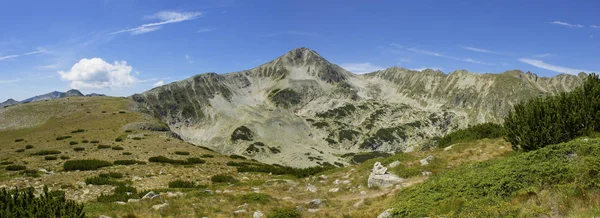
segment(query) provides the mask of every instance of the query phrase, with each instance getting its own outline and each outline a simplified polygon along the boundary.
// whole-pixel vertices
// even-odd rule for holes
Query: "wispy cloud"
[[[565,22],[557,21],[553,21],[555,22],[550,22],[550,24],[552,24],[566,26],[571,27],[582,28],[585,26],[578,24],[572,24]]]
[[[163,80],[161,80],[153,84],[153,87],[157,87],[161,86],[165,84]]]
[[[389,45],[395,48],[401,49],[405,47],[401,45],[396,43],[392,43]]]
[[[427,55],[432,56],[449,59],[453,60],[466,62],[479,64],[486,65],[495,65],[495,63],[489,63],[477,60],[470,58],[462,58],[451,56],[446,55],[436,52],[425,50],[414,48],[409,48],[406,50],[410,51]]]
[[[15,78],[17,79],[5,80],[0,80],[0,84],[9,84],[16,83],[22,80],[19,78]]]
[[[116,34],[128,32],[133,35],[137,35],[151,32],[155,31],[159,29],[164,25],[168,24],[175,23],[192,20],[200,17],[203,14],[200,12],[181,12],[167,11],[163,11],[157,13],[153,15],[147,16],[144,18],[151,20],[156,20],[159,22],[144,24],[140,26],[133,28],[116,31],[109,34]]]
[[[532,55],[537,58],[541,58],[553,56],[553,54],[548,53],[544,53],[542,54]]]
[[[477,52],[484,53],[500,55],[506,55],[506,53],[501,52],[493,51],[486,49],[479,48],[468,46],[459,46],[462,48],[466,50]]]
[[[193,61],[189,55],[185,55],[185,58],[188,63],[192,64],[193,62]]]
[[[600,29],[600,26],[598,25],[592,25],[589,27],[594,28]]]
[[[530,59],[524,58],[520,58],[519,61],[536,67],[556,72],[570,74],[576,75],[581,72],[585,72],[589,73],[594,71],[579,69],[577,69],[565,67],[554,65],[547,63],[541,60]]]
[[[21,55],[8,55],[6,56],[0,56],[0,61],[3,60],[5,60],[19,57]]]
[[[25,56],[37,54],[47,53],[47,51],[45,49],[39,48],[37,50],[30,52],[24,53],[23,56]]]
[[[277,32],[265,35],[263,36],[272,37],[284,35],[288,35],[303,36],[308,36],[313,37],[318,36],[320,35],[316,33],[301,31],[291,30],[289,31]]]
[[[340,66],[345,69],[353,73],[359,74],[363,74],[372,72],[385,69],[384,67],[377,66],[372,64],[368,62],[364,62],[366,63],[351,63],[341,64]]]
[[[211,32],[215,30],[215,28],[203,28],[198,30],[197,29],[197,33],[202,33]]]

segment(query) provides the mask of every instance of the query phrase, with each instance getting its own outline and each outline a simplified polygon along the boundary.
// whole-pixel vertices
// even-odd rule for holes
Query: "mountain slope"
[[[461,70],[447,75],[439,71],[425,70],[421,72],[396,67],[363,75],[355,75],[326,60],[316,52],[306,48],[295,49],[272,61],[249,70],[225,74],[206,73],[153,89],[130,97],[145,107],[150,113],[168,123],[171,129],[193,144],[209,147],[223,153],[244,155],[264,162],[298,166],[344,164],[341,154],[375,150],[382,151],[411,151],[420,146],[426,146],[434,139],[456,129],[483,122],[500,122],[511,106],[524,99],[571,90],[582,83],[583,76],[560,75],[550,78],[539,78],[534,74],[511,70],[501,74],[476,74]]]
[[[33,97],[21,101],[22,103],[33,102],[37,101],[54,99],[59,98],[77,96],[83,96],[83,95],[80,91],[73,89],[72,89],[68,91],[63,93],[63,92],[54,91],[54,92],[49,93]]]

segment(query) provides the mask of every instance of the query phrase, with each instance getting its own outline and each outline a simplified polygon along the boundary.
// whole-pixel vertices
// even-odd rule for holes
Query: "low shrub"
[[[211,177],[211,181],[214,183],[236,183],[239,181],[233,177],[234,176],[223,174],[218,174]]]
[[[127,113],[124,111],[119,111],[120,115],[121,114]]]
[[[71,132],[72,133],[74,134],[75,133],[81,133],[86,131],[83,129],[78,129]]]
[[[195,183],[192,181],[187,181],[181,180],[177,179],[179,180],[172,181],[168,183],[168,187],[171,188],[192,188],[196,187]]]
[[[134,137],[131,139],[136,140],[140,140],[144,138],[139,137]]]
[[[100,149],[107,149],[112,147],[109,145],[98,145],[97,148]]]
[[[0,162],[0,165],[7,165],[12,164],[15,162],[9,161],[3,161],[5,162]]]
[[[45,156],[44,159],[47,160],[56,160],[59,158],[55,156]]]
[[[8,190],[5,188],[0,189],[0,217],[54,217],[77,218],[82,218],[86,216],[84,210],[83,212],[84,205],[73,200],[67,200],[63,191],[48,191],[48,187],[44,187],[43,193],[38,196],[34,194],[34,188],[29,188],[22,190]]]
[[[229,157],[233,159],[237,159],[246,160],[247,158],[243,156],[233,154],[229,156]]]
[[[89,185],[89,184],[94,185],[110,185],[117,186],[124,185],[125,183],[117,181],[109,177],[95,176],[94,177],[90,177],[85,179],[85,183]]]
[[[121,201],[125,202],[133,196],[137,196],[141,195],[134,187],[128,186],[126,186],[123,182],[116,187],[113,194],[101,194],[97,199],[98,202],[107,203],[112,203],[117,201]]]
[[[19,139],[15,139],[14,142],[21,142],[25,140],[21,138],[20,138]]]
[[[186,160],[178,160],[172,159],[162,156],[157,156],[149,158],[149,162],[164,163],[166,163],[178,165],[183,165],[200,164],[205,162],[204,160],[197,158],[189,158]]]
[[[59,136],[55,139],[58,140],[62,140],[72,138],[72,136]]]
[[[32,155],[36,155],[41,156],[50,155],[61,154],[61,152],[56,150],[43,150],[33,153],[32,154]]]
[[[91,159],[84,159],[82,160],[69,160],[64,163],[63,167],[65,171],[69,171],[80,170],[84,171],[95,170],[104,167],[112,166],[113,165],[109,162],[101,160]]]
[[[27,145],[26,144],[25,149],[31,149],[35,147],[32,145]]]
[[[247,164],[240,164],[240,166],[236,166],[238,172],[256,172],[271,173],[275,175],[283,175],[287,174],[296,176],[297,178],[301,178],[317,174],[335,167],[329,165],[327,166],[320,166],[305,168],[296,168],[284,166],[275,165],[257,164],[251,164],[245,163]]]
[[[178,155],[189,155],[190,153],[186,151],[175,151],[175,154]]]
[[[288,208],[277,208],[267,215],[267,218],[299,218],[301,217],[301,213],[295,208],[292,207]]]
[[[188,158],[187,161],[189,164],[204,164],[206,161],[199,158],[197,158],[191,157],[193,158]]]
[[[68,156],[62,155],[64,156],[60,156],[61,161],[62,160],[67,160],[71,158]]]
[[[132,153],[130,152],[124,152],[121,154],[126,155],[132,155]]]
[[[82,143],[89,143],[89,141],[87,140],[82,140]]]
[[[131,160],[116,160],[115,162],[114,160],[114,165],[130,165],[141,164],[145,164],[147,163],[143,161]]]
[[[122,173],[114,172],[111,172],[107,173],[103,173],[99,175],[100,177],[113,178],[118,179],[123,178],[123,174]]]
[[[503,126],[498,124],[492,123],[483,123],[463,129],[452,132],[439,139],[437,143],[439,147],[446,147],[453,144],[473,141],[485,138],[500,138],[506,135],[506,132]]]
[[[132,133],[134,131],[130,130],[125,130],[125,133]]]
[[[263,204],[268,203],[274,199],[270,196],[270,195],[262,193],[251,193],[240,196],[242,197],[239,198],[246,203],[256,203]]]
[[[10,165],[5,168],[8,171],[21,171],[26,169],[26,166],[20,165]]]
[[[91,141],[90,142],[90,143],[95,144],[99,143],[99,141],[97,140],[93,140]]]
[[[384,158],[392,156],[391,154],[383,152],[375,151],[371,152],[365,153],[361,153],[353,155],[352,159],[351,159],[353,163],[362,163],[368,160],[376,158]]]
[[[123,138],[119,137],[114,140],[117,142],[122,142],[123,140]]]
[[[19,149],[15,150],[15,152],[20,153],[25,151],[25,149]]]
[[[82,151],[86,150],[85,149],[84,147],[77,147],[73,149],[73,150],[77,152]]]
[[[199,157],[204,158],[214,158],[214,155],[208,154],[203,154]]]
[[[32,169],[27,169],[23,171],[23,175],[25,176],[37,178],[38,177],[40,177],[39,172],[38,170]]]
[[[114,146],[113,145],[112,150],[124,150],[124,148],[119,146]]]

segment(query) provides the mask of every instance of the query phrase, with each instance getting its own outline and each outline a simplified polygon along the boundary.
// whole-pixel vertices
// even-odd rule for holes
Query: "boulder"
[[[115,203],[121,205],[125,205],[128,203],[120,201],[116,201]]]
[[[160,196],[161,195],[157,194],[152,191],[149,192],[142,197],[142,199],[152,199]]]
[[[240,209],[242,210],[236,210],[232,212],[235,214],[240,214],[248,212],[244,209]]]
[[[328,190],[330,191],[328,192],[330,192],[334,193],[339,191],[339,188],[332,188]]]
[[[387,170],[387,168],[382,165],[381,162],[376,162],[372,171],[372,174],[377,175],[382,175],[386,174]]]
[[[260,211],[258,210],[253,213],[253,218],[260,218],[264,217],[264,214]]]
[[[169,204],[167,203],[162,203],[164,204],[160,204],[152,206],[152,209],[156,211],[160,210],[169,206]]]
[[[306,188],[307,188],[307,190],[314,193],[315,192],[317,192],[317,187],[313,186],[315,185],[308,184]]]
[[[323,205],[324,200],[318,199],[315,199],[311,200],[308,204],[308,208],[318,208],[322,203]]]
[[[402,178],[398,177],[397,175],[393,174],[387,172],[387,168],[383,167],[380,162],[376,162],[372,171],[368,179],[368,186],[369,188],[374,187],[388,187],[398,183],[402,182]]]
[[[434,160],[435,158],[434,156],[430,155],[425,158],[420,160],[420,162],[421,166],[428,165],[430,161]]]
[[[391,208],[389,209],[388,209],[380,214],[380,215],[377,216],[377,218],[391,218],[392,216],[391,211],[392,213],[392,208]]]

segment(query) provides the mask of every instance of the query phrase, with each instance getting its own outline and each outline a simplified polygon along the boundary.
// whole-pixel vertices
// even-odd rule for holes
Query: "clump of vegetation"
[[[240,199],[246,203],[254,203],[265,204],[271,202],[273,199],[270,195],[262,193],[250,193],[241,196]]]
[[[32,145],[27,145],[26,144],[25,149],[31,149],[35,147]]]
[[[116,165],[129,165],[142,164],[142,165],[147,163],[143,161],[131,160],[117,160],[113,162],[115,166]]]
[[[70,141],[69,144],[71,145],[75,145],[80,144],[76,141]]]
[[[124,150],[124,148],[119,146],[114,146],[110,149],[115,150]]]
[[[95,177],[90,177],[85,179],[85,183],[87,184],[96,185],[108,185],[117,186],[124,185],[125,183],[114,180],[112,177],[108,176],[93,176]]]
[[[60,157],[61,160],[67,160],[71,158],[68,156],[63,155],[61,156]]]
[[[124,152],[121,154],[126,155],[132,155],[132,153],[130,152]]]
[[[5,188],[0,189],[0,217],[54,217],[77,218],[81,218],[85,217],[85,212],[83,211],[84,205],[65,198],[64,192],[60,191],[48,191],[48,187],[44,187],[43,193],[39,196],[34,195],[34,188],[28,188],[24,190],[8,190]]]
[[[276,154],[281,153],[280,149],[273,147],[268,147],[268,148],[272,153]]]
[[[375,150],[379,147],[385,142],[389,143],[397,141],[400,139],[402,140],[406,140],[408,136],[407,135],[404,128],[401,125],[396,127],[384,128],[379,129],[376,133],[363,141],[359,148],[364,149],[368,149]]]
[[[149,162],[164,163],[166,163],[178,165],[184,165],[201,164],[205,162],[204,160],[197,158],[189,158],[186,160],[178,160],[172,159],[162,156],[157,156],[149,158]]]
[[[82,151],[86,150],[85,149],[84,147],[77,147],[73,149],[73,150],[77,152]]]
[[[186,151],[175,151],[174,153],[177,155],[190,155],[190,153]]]
[[[115,142],[122,142],[123,140],[123,138],[121,137],[117,137],[115,140]]]
[[[211,181],[214,183],[236,183],[239,181],[233,177],[234,176],[223,174],[218,174],[211,177]]]
[[[139,137],[134,137],[131,139],[136,140],[140,140],[143,138]]]
[[[97,148],[100,149],[107,149],[112,147],[109,145],[98,145]]]
[[[285,108],[289,108],[300,103],[300,101],[302,98],[301,94],[291,89],[275,89],[270,92],[268,96],[269,98],[276,106]]]
[[[179,180],[175,180],[168,183],[168,187],[171,188],[195,188],[196,186],[194,182],[192,181],[187,181],[181,180],[177,179]]]
[[[595,192],[600,182],[598,175],[600,168],[600,139],[581,139],[566,143],[547,146],[538,150],[525,153],[518,153],[503,159],[488,161],[458,168],[431,178],[424,183],[420,185],[410,187],[398,193],[394,205],[394,215],[400,217],[445,216],[449,214],[458,217],[482,217],[547,216],[554,212],[549,208],[539,208],[539,210],[531,210],[519,207],[529,207],[509,202],[524,202],[533,199],[537,202],[548,200],[542,197],[543,193],[560,193],[559,196],[572,196],[570,198],[577,198],[590,199],[584,195],[574,195],[568,193],[588,193]],[[569,203],[565,202],[566,208],[560,210],[564,213],[568,211]],[[533,203],[537,206],[541,205],[549,205],[546,203]],[[568,216],[560,213],[556,216]]]
[[[236,167],[238,172],[256,172],[271,173],[275,175],[293,175],[299,178],[301,178],[317,174],[329,169],[334,167],[329,165],[327,166],[320,166],[305,168],[296,168],[284,166],[276,165],[270,165],[258,163],[238,162],[228,162],[227,165]]]
[[[339,119],[349,115],[355,111],[356,111],[356,107],[354,105],[350,104],[346,104],[346,105],[336,108],[320,113],[317,113],[316,116],[322,118],[328,118]]]
[[[93,140],[91,141],[90,142],[90,143],[95,144],[99,143],[99,141],[97,140]]]
[[[117,183],[117,187],[115,189],[113,194],[101,194],[97,199],[98,202],[107,203],[112,203],[118,201],[123,201],[125,202],[133,196],[137,196],[140,195],[136,188],[127,185],[123,183]]]
[[[61,154],[61,152],[56,150],[43,150],[33,153],[32,154],[32,155],[36,155],[41,156],[50,155]]]
[[[473,141],[485,138],[498,138],[503,137],[506,133],[503,126],[498,124],[492,123],[483,123],[485,124],[480,124],[464,129],[459,130],[451,133],[439,139],[437,143],[439,147],[445,147],[453,144]]]
[[[72,136],[60,136],[56,137],[56,140],[62,140],[72,138]]]
[[[329,127],[329,124],[326,122],[320,121],[322,122],[317,122],[312,124],[312,126],[313,126],[320,129],[324,127]]]
[[[15,163],[12,161],[2,161],[4,162],[0,162],[0,165],[7,165]]]
[[[21,138],[18,139],[15,139],[14,142],[22,142],[25,140]]]
[[[299,218],[301,217],[301,213],[295,208],[291,207],[287,208],[277,208],[267,215],[267,218]]]
[[[120,114],[122,114],[126,113],[126,111],[119,111]]]
[[[103,173],[98,176],[108,178],[113,178],[118,179],[123,178],[123,174],[122,173],[114,172],[111,172],[107,173]]]
[[[341,142],[345,140],[350,141],[354,140],[358,136],[362,133],[359,132],[354,130],[341,130],[339,133],[338,141]]]
[[[23,175],[29,177],[33,177],[35,178],[40,177],[39,172],[38,170],[32,169],[27,169],[23,171]]]
[[[245,160],[248,158],[239,155],[231,154],[233,155],[228,156],[233,159],[238,159]]]
[[[15,152],[20,153],[25,151],[25,149],[19,149],[15,150]]]
[[[71,132],[72,134],[85,132],[87,130],[82,129],[78,129],[76,130],[75,130]]]
[[[351,153],[350,153],[352,157],[351,160],[354,163],[362,163],[368,160],[376,158],[384,158],[392,156],[391,154],[383,152],[375,151],[372,152],[355,154]]]
[[[47,160],[56,160],[59,158],[55,156],[45,156],[44,159]]]
[[[26,169],[26,166],[20,165],[10,165],[5,168],[8,171],[21,171]]]
[[[245,126],[240,126],[235,129],[231,135],[231,141],[234,142],[241,140],[246,141],[252,141],[254,136],[253,132],[247,127]]]
[[[204,158],[214,158],[214,155],[208,154],[203,154],[199,157]]]
[[[84,143],[89,143],[89,141],[87,140],[82,140],[82,143],[86,144]]]
[[[91,159],[85,159],[81,160],[69,160],[64,163],[63,167],[65,171],[72,171],[79,170],[83,171],[96,170],[100,168],[105,167],[111,166],[113,165],[109,162],[101,160]]]
[[[562,93],[558,95],[535,99],[517,104],[504,119],[504,125],[507,133],[506,140],[512,144],[514,150],[532,151],[543,147],[547,145],[569,141],[580,136],[589,135],[596,131],[600,131],[600,113],[597,113],[600,106],[600,79],[598,75],[594,74],[589,74],[583,85],[568,93]]]

